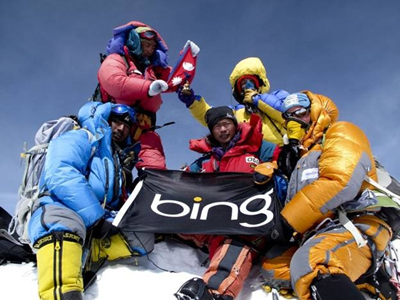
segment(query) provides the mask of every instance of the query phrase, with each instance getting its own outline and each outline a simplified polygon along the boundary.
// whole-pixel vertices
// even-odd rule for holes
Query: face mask
[[[306,131],[302,124],[294,120],[290,120],[287,124],[287,135],[289,139],[295,139],[300,141],[305,135],[306,133]]]

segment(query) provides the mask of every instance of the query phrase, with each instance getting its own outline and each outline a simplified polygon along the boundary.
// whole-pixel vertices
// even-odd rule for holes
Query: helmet
[[[288,110],[293,107],[300,107],[309,108],[311,104],[311,103],[307,95],[303,93],[294,93],[286,97],[282,104],[282,112],[284,113]]]
[[[129,126],[133,125],[136,121],[136,113],[134,109],[129,106],[122,104],[113,104],[111,108],[110,120],[111,119],[117,119],[128,124]]]

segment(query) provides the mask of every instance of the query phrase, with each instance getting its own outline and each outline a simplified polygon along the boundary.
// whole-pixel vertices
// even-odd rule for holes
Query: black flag
[[[269,184],[260,186],[254,184],[252,174],[246,173],[200,173],[165,170],[145,170],[142,179],[137,182],[134,190],[129,198],[117,215],[113,223],[116,226],[122,228],[126,225],[134,226],[138,232],[171,233],[193,233],[227,235],[265,235],[277,240],[280,230],[280,213],[281,205],[274,192],[272,180]]]

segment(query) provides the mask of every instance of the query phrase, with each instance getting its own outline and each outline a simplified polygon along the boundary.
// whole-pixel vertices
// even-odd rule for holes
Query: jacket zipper
[[[62,246],[63,238],[62,233],[55,233],[53,237],[54,239],[54,254],[53,269],[54,291],[54,299],[63,299],[61,298],[62,292],[61,288],[62,286]]]
[[[103,209],[106,206],[107,198],[109,187],[109,169],[108,160],[105,160],[105,164],[106,178],[105,189],[105,193],[103,203]]]

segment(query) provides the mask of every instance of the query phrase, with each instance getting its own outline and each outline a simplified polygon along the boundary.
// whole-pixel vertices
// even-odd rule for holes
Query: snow
[[[154,299],[177,300],[173,295],[185,281],[196,276],[201,277],[205,269],[201,264],[205,257],[202,253],[187,246],[172,241],[157,243],[154,251],[147,257],[114,263],[104,267],[100,270],[96,281],[84,294],[84,300],[99,299]],[[7,264],[0,267],[1,299],[39,299],[37,292],[37,271],[32,262],[25,264]],[[254,267],[241,293],[236,299],[241,300],[273,299],[271,294],[264,293],[258,282],[258,267]],[[397,240],[395,244],[398,249],[400,244]],[[173,273],[164,270],[174,271]]]

